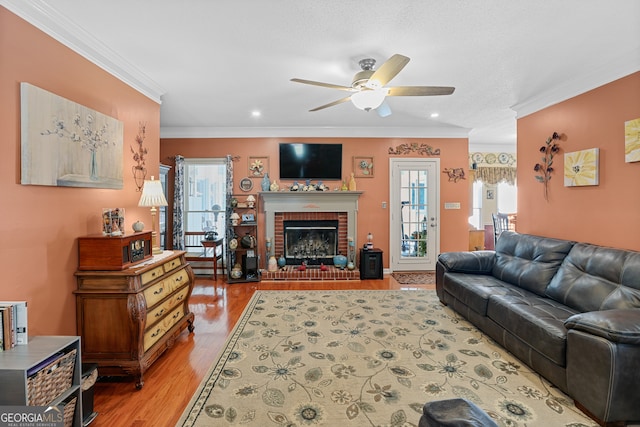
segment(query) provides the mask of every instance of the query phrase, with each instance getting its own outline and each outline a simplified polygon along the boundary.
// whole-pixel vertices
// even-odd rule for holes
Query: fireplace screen
[[[284,221],[284,253],[288,264],[301,264],[304,260],[307,265],[333,264],[333,257],[337,255],[338,241],[338,221],[330,220],[315,220],[313,221]]]

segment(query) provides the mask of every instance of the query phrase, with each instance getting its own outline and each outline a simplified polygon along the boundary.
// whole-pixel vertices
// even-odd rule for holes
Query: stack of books
[[[26,345],[28,341],[27,314],[27,301],[0,301],[0,351],[8,350],[12,348],[16,345]]]

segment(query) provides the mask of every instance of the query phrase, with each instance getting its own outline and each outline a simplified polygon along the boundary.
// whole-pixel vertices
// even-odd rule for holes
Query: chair
[[[499,237],[502,232],[509,229],[509,219],[507,214],[498,213],[496,214],[492,214],[492,217],[494,229],[494,248],[497,243]]]
[[[223,271],[224,269],[224,257],[223,238],[214,238],[214,240],[205,240],[205,232],[185,232],[185,251],[187,251],[185,257],[186,261],[190,263],[195,275],[199,270],[207,270],[213,268],[213,279],[217,281],[218,260],[221,260]]]

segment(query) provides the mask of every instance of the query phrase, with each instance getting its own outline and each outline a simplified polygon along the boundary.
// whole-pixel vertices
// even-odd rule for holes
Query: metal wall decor
[[[130,149],[133,156],[133,160],[137,163],[132,166],[132,171],[137,191],[142,191],[147,171],[146,168],[146,156],[148,153],[148,149],[142,146],[146,136],[146,123],[140,122],[139,125],[139,131],[135,139],[138,147],[135,149],[130,145]]]
[[[465,174],[464,168],[445,168],[442,172],[448,175],[448,181],[456,183],[461,179],[466,179]]]
[[[409,143],[404,143],[399,145],[394,149],[393,147],[389,147],[388,153],[397,155],[415,153],[420,154],[418,155],[435,156],[440,155],[441,152],[439,148],[435,149],[431,146],[427,144]]]

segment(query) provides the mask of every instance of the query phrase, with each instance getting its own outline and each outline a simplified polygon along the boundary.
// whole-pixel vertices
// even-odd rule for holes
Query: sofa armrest
[[[449,252],[440,254],[438,260],[444,269],[445,272],[453,272],[475,274],[491,274],[496,258],[495,251],[484,250],[486,251],[458,252]]]
[[[610,310],[595,311],[577,314],[570,317],[564,322],[565,328],[582,331],[594,335],[602,337],[612,342],[637,345],[640,344],[640,309],[614,309]]]

